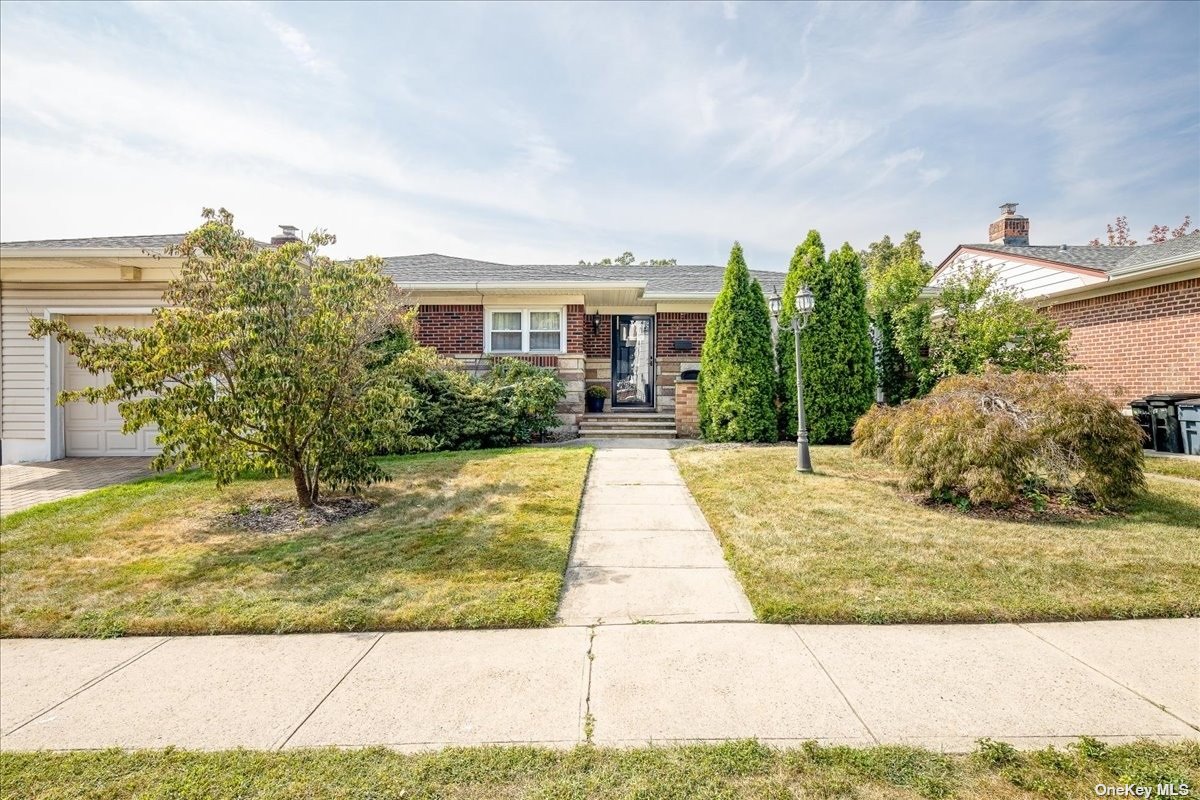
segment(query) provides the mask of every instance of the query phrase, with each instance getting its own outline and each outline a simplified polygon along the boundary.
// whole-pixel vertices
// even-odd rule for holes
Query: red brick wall
[[[1049,306],[1044,310],[1055,320],[1071,329],[1070,347],[1075,361],[1086,369],[1076,373],[1100,389],[1112,392],[1121,404],[1152,393],[1200,391],[1200,278]]]
[[[567,333],[566,352],[575,354],[584,352],[585,332],[587,325],[584,305],[568,305],[567,310]]]
[[[483,353],[483,307],[479,305],[421,305],[418,312],[416,337],[421,344],[433,347],[442,355]]]
[[[705,334],[707,314],[701,313],[660,312],[657,316],[657,337],[656,354],[658,358],[679,358],[691,361],[698,361]],[[675,340],[689,340],[692,344],[691,351],[674,351]]]
[[[611,358],[612,329],[612,315],[606,315],[594,315],[587,318],[583,334],[583,351],[588,358]],[[593,333],[591,320],[598,316],[600,321],[597,331]]]

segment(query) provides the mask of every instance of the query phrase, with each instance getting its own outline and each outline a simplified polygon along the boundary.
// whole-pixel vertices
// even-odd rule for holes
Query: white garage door
[[[131,435],[122,434],[123,421],[116,404],[91,404],[84,402],[76,402],[65,405],[65,456],[136,456],[157,454],[160,449],[155,446],[156,426],[146,427]],[[69,321],[72,328],[90,332],[98,325],[134,327],[149,326],[153,318],[149,316],[71,316]],[[64,365],[64,389],[69,390],[108,385],[108,374],[93,375],[79,367],[74,357],[67,353]]]

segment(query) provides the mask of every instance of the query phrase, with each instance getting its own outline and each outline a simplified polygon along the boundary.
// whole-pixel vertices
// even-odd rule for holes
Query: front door
[[[614,317],[612,352],[612,407],[654,407],[655,347],[654,315],[619,315]]]

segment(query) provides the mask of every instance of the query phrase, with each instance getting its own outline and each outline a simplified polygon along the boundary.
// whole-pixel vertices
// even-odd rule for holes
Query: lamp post
[[[808,435],[804,408],[802,364],[800,349],[800,333],[806,327],[813,312],[815,304],[814,296],[807,286],[802,286],[797,293],[795,299],[795,313],[790,320],[795,340],[794,345],[795,354],[798,432],[797,437],[797,472],[809,473],[813,471],[810,457]],[[782,301],[776,291],[769,300],[769,306],[772,314],[777,320],[782,309]]]

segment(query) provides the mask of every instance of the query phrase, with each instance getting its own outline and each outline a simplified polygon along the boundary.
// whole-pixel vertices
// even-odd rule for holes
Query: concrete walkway
[[[97,458],[69,458],[50,462],[6,465],[0,466],[0,516],[43,503],[75,496],[102,487],[135,479],[149,474],[149,457],[101,457]]]
[[[726,563],[719,545],[665,447],[642,441],[631,444],[617,440],[611,445],[598,444],[590,467],[559,612],[562,624],[579,625],[639,622],[751,621],[755,618],[743,590]]]
[[[206,749],[384,745],[408,750],[453,745],[523,742],[566,747],[592,738],[597,744],[622,745],[755,737],[783,747],[809,740],[855,744],[906,742],[952,751],[972,750],[981,736],[1033,748],[1089,735],[1106,740],[1200,738],[1200,619],[1015,625],[889,626],[791,626],[736,623],[570,627],[532,630],[65,640],[0,640],[0,749],[181,748]]]

